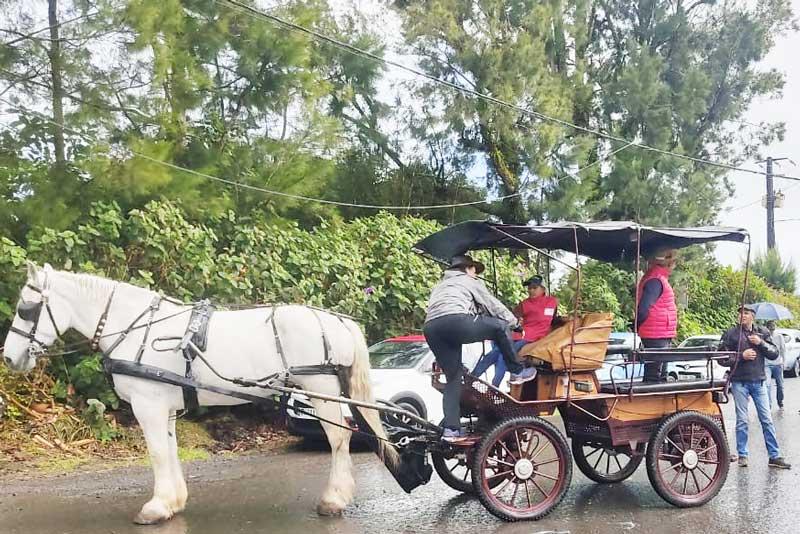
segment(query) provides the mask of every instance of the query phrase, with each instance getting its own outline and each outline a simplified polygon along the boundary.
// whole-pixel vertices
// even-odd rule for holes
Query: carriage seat
[[[709,387],[722,388],[726,385],[726,380],[719,378],[715,378],[713,383],[709,380],[676,381],[676,382],[631,382],[627,380],[618,381],[614,383],[608,382],[602,382],[599,390],[603,393],[619,394],[656,393],[667,393],[687,391],[698,389],[708,389]]]

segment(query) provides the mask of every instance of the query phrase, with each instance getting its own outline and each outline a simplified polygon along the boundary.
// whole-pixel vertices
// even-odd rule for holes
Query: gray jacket
[[[786,352],[786,348],[785,341],[783,337],[780,333],[776,333],[771,335],[771,339],[773,343],[776,347],[778,351],[779,356],[774,360],[765,360],[766,366],[778,366],[783,367],[785,359]]]
[[[463,272],[456,270],[446,270],[442,280],[433,288],[429,298],[425,322],[444,316],[457,314],[478,315],[488,315],[502,319],[513,325],[517,324],[517,319],[512,312],[489,292],[481,280],[473,278]]]

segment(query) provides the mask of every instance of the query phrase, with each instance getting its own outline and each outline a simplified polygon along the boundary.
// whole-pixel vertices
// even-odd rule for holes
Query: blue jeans
[[[736,434],[737,452],[740,457],[748,457],[748,451],[747,445],[748,439],[748,418],[749,398],[753,399],[764,437],[770,460],[779,457],[780,453],[767,399],[767,391],[764,381],[732,381],[731,385],[736,411]]]
[[[776,394],[777,402],[779,407],[783,407],[784,395],[784,386],[783,365],[767,365],[765,370],[767,375],[767,391],[769,400],[770,408],[772,408],[772,380],[774,379],[777,387]]]
[[[473,369],[472,374],[476,376],[482,376],[493,364],[495,367],[495,373],[491,384],[498,388],[502,381],[507,370],[505,363],[499,348],[493,343],[493,349],[482,357]],[[529,343],[529,341],[523,340],[518,340],[513,342],[513,346],[515,353],[519,351],[521,347]]]

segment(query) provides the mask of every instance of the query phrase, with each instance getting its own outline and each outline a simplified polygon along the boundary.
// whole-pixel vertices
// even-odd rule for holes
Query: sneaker
[[[536,378],[537,373],[537,369],[533,367],[529,367],[523,369],[520,373],[516,374],[512,373],[509,382],[511,384],[521,384],[532,380]]]
[[[467,436],[461,429],[455,429],[445,428],[442,435],[442,439],[448,441],[457,441]]]
[[[791,465],[786,462],[782,457],[778,457],[769,460],[768,465],[772,467],[783,469],[791,469]]]
[[[744,456],[740,456],[738,459],[738,466],[741,467],[747,467],[748,465],[748,458]]]

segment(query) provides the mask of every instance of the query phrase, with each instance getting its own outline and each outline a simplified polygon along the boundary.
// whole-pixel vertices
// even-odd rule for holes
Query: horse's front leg
[[[169,441],[169,457],[171,461],[172,477],[175,490],[175,501],[173,504],[173,512],[177,513],[184,510],[188,497],[188,491],[180,462],[178,454],[178,450],[176,430],[176,411],[171,411],[169,415],[168,437]]]
[[[328,484],[316,509],[320,515],[339,515],[353,499],[355,488],[355,482],[352,475],[352,465],[349,450],[351,431],[323,422],[322,425],[328,439],[331,449],[331,469]],[[339,403],[320,401],[312,401],[317,412],[321,418],[334,422],[340,425],[346,424],[342,415]]]
[[[178,462],[177,458],[171,458],[169,430],[169,416],[171,412],[169,406],[158,400],[158,396],[152,397],[139,396],[131,398],[131,403],[134,414],[142,429],[146,441],[154,475],[154,489],[153,496],[142,508],[133,521],[138,524],[154,524],[171,518],[176,511],[175,507],[178,501],[176,493],[176,485],[173,479],[173,462]]]

